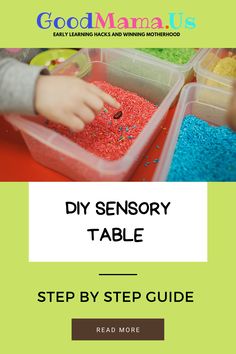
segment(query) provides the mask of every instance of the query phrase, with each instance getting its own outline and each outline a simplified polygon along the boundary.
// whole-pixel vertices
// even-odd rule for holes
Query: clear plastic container
[[[153,177],[153,181],[166,181],[168,175],[181,127],[184,117],[189,114],[194,115],[199,118],[206,121],[211,124],[217,126],[226,125],[226,114],[231,96],[230,93],[224,90],[196,83],[192,83],[186,85],[182,90],[178,104],[166,139],[159,162]]]
[[[121,159],[113,161],[108,161],[100,158],[89,152],[60,134],[46,127],[43,118],[25,117],[16,114],[6,116],[7,121],[20,130],[31,153],[35,160],[50,168],[59,172],[75,180],[108,181],[120,181],[128,178],[135,168],[153,139],[157,134],[164,119],[171,105],[176,98],[183,84],[184,79],[182,74],[165,64],[149,60],[149,58],[143,57],[133,57],[133,55],[121,49],[84,49],[57,68],[54,73],[62,75],[74,75],[77,70],[82,55],[87,57],[87,70],[84,70],[85,74],[83,79],[88,81],[103,80],[120,87],[135,92],[154,103],[158,105],[157,110],[127,152]]]
[[[160,63],[164,63],[169,65],[174,69],[179,71],[183,73],[185,81],[185,83],[192,81],[194,77],[194,72],[193,68],[194,66],[202,57],[204,55],[207,53],[208,49],[204,49],[196,48],[196,54],[190,59],[188,63],[184,64],[178,64],[172,63],[157,57],[144,52],[140,51],[136,49],[127,49],[130,53],[133,52],[133,55],[138,56],[142,56],[147,57],[151,60],[157,61]]]
[[[194,66],[194,68],[196,75],[197,82],[207,85],[222,88],[226,90],[230,91],[232,87],[232,83],[236,79],[228,76],[222,76],[213,72],[214,69],[219,60],[230,55],[228,53],[232,53],[236,54],[236,48],[213,48],[208,50]]]

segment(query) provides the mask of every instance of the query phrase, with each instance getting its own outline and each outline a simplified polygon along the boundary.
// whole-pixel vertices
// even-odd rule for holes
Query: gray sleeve
[[[36,83],[38,78],[40,74],[49,74],[48,70],[42,67],[31,66],[17,61],[17,60],[10,58],[0,59],[0,112],[3,113],[15,112],[23,114],[30,114],[28,115],[36,114],[35,109],[35,93]]]

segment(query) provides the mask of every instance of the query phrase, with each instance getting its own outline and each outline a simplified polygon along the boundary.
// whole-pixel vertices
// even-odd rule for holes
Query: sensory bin
[[[88,151],[98,156],[107,160],[116,160],[124,156],[126,152],[143,129],[146,124],[158,108],[154,104],[134,93],[112,85],[104,81],[94,81],[93,83],[101,89],[116,99],[121,105],[121,106],[118,110],[107,105],[105,105],[104,109],[98,113],[93,122],[87,125],[83,131],[78,133],[74,133],[64,126],[49,122],[47,123],[49,127],[55,130],[68,138]]]
[[[144,180],[158,164],[163,142],[166,135],[170,121],[169,110],[172,111],[172,104],[176,99],[184,82],[184,78],[181,72],[160,62],[151,60],[141,55],[134,57],[133,53],[124,49],[91,48],[80,50],[77,54],[58,66],[51,74],[56,75],[74,76],[82,58],[85,63],[83,79],[88,82],[94,82],[109,90],[113,87],[117,91],[113,93],[122,104],[121,109],[114,110],[107,106],[95,119],[93,129],[88,125],[83,132],[74,135],[64,127],[45,123],[45,117],[29,117],[13,114],[5,116],[7,122],[19,130],[33,158],[38,162],[46,167],[74,180],[105,181],[115,181],[130,180],[138,167],[143,164],[145,175],[139,174],[138,180]],[[145,155],[150,146],[155,141],[155,148],[153,152]],[[128,110],[131,101],[133,109]],[[166,116],[169,120],[166,124]],[[125,100],[125,95],[129,101]]]
[[[224,89],[230,91],[233,83],[236,77],[236,54],[235,49],[219,48],[212,48],[194,65],[194,69],[196,73],[197,82],[205,84],[211,86],[219,87]]]
[[[189,62],[196,53],[196,49],[192,48],[140,48],[137,50],[139,50],[146,53],[167,61],[171,63],[178,64],[185,64]]]
[[[172,66],[176,70],[180,71],[184,75],[185,83],[191,82],[194,78],[194,67],[208,51],[208,49],[204,48],[138,48],[133,50],[127,49],[128,51],[133,52],[133,55],[139,56],[141,55],[154,61],[156,61],[166,64],[164,65]]]
[[[202,120],[192,115],[187,115],[184,119],[181,127],[179,136],[167,180],[170,181],[236,181],[236,134],[228,128],[224,126],[213,126]]]

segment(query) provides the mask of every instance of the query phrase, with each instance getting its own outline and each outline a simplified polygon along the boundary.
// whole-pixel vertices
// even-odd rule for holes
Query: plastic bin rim
[[[133,60],[137,59],[140,61],[150,64],[151,60],[151,64],[160,67],[164,68],[172,73],[178,75],[180,80],[182,73],[178,70],[178,66],[177,64],[171,65],[171,63],[165,61],[160,59],[160,61],[154,59],[149,55],[141,53],[142,54],[136,55],[138,54],[138,50],[133,49],[129,48],[83,48],[77,53],[73,55],[62,63],[54,68],[51,72],[51,74],[56,74],[71,61],[75,58],[82,53],[87,53],[89,49],[90,50],[100,50],[102,54],[104,50],[105,51],[113,51],[119,53],[120,53],[124,56]],[[115,65],[109,64],[105,62],[102,59],[98,60],[94,60],[89,63],[103,63],[110,66],[115,67]],[[135,57],[130,58],[131,49],[137,52]],[[126,72],[126,71],[120,68],[116,69],[122,71]],[[132,74],[140,77],[144,77],[143,76],[136,74]],[[155,81],[157,80],[147,79],[149,80]]]
[[[205,89],[207,89],[209,91],[214,91],[220,93],[224,95],[231,95],[231,92],[230,92],[218,87],[211,86],[204,84],[196,82],[192,82],[194,83],[189,83],[184,85],[181,91],[180,97],[176,108],[180,105],[180,102],[182,98],[182,96],[184,96],[186,91],[191,89],[191,87],[199,87]]]
[[[185,110],[186,106],[186,101],[188,97],[189,91],[193,89],[193,88],[197,88],[202,89],[213,92],[216,92],[222,95],[231,96],[231,94],[230,92],[220,88],[216,87],[213,87],[195,82],[193,83],[189,83],[185,85],[181,91],[178,103],[177,104],[173,117],[173,121],[175,121],[178,117],[180,114],[182,117],[182,112]]]
[[[172,123],[169,132],[169,134],[165,142],[164,148],[161,153],[160,160],[162,160],[167,154],[167,148],[171,140],[173,140],[173,134],[177,144],[181,124],[184,118],[184,112],[186,108],[186,103],[190,90],[195,89],[193,88],[198,88],[206,90],[213,92],[217,92],[223,95],[230,96],[231,93],[221,88],[213,87],[195,82],[193,83],[189,83],[185,85],[181,91],[178,103],[177,104],[175,112],[173,116]],[[171,156],[169,160],[170,164],[168,164],[165,159],[161,170],[159,165],[156,169],[153,176],[152,181],[160,181],[167,182],[166,180],[168,173],[174,153],[175,149],[171,150]],[[176,132],[176,128],[178,128],[178,132]]]
[[[223,76],[220,75],[203,68],[202,68],[201,64],[204,59],[208,53],[210,53],[212,49],[216,49],[219,50],[223,48],[210,48],[201,58],[201,59],[194,64],[194,71],[199,75],[201,75],[205,77],[209,80],[209,79],[215,81],[226,84],[226,85],[231,86],[233,81],[234,81],[234,78],[227,77]]]
[[[174,69],[179,71],[180,70],[187,71],[196,65],[199,61],[209,50],[209,48],[198,48],[198,50],[196,53],[187,63],[183,64],[178,64],[170,62],[167,61],[167,60],[156,57],[144,52],[141,52],[141,56],[146,57],[148,57],[150,60],[155,61],[166,66],[170,66]],[[139,50],[135,48],[127,48],[127,51],[129,51],[133,50],[138,53],[139,53]]]

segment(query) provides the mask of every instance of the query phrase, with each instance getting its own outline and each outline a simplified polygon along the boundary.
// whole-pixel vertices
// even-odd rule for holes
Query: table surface
[[[6,122],[2,116],[0,116],[0,160],[1,164],[0,171],[0,181],[70,181],[70,179],[54,171],[43,166],[35,161],[32,157],[19,131],[15,131],[10,124]],[[148,150],[143,157],[139,165],[130,179],[132,181],[151,181],[158,163],[155,160],[160,158],[161,153],[174,112],[174,108],[172,108],[163,122],[162,127],[160,132],[150,146]]]

